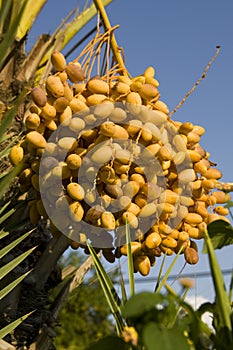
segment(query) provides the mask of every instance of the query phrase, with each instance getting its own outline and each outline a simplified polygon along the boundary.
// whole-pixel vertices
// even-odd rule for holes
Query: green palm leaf
[[[88,246],[91,256],[92,256],[97,275],[100,283],[108,304],[113,315],[116,321],[116,323],[118,334],[121,334],[125,324],[121,314],[121,307],[120,309],[121,302],[119,297],[110,278],[107,273],[94,249],[88,244]]]
[[[26,1],[24,1],[19,11],[9,26],[7,30],[3,35],[3,39],[0,45],[0,70],[2,69],[7,62],[7,56],[10,52],[10,48],[11,46],[14,42],[15,38],[15,34],[19,25],[26,5]],[[9,1],[4,1],[4,5],[2,5],[1,10],[1,15],[2,13],[1,19],[1,23],[4,19],[4,25],[7,20],[8,10],[7,13],[4,7],[5,7],[5,3],[11,3],[7,6],[11,6],[12,2],[11,0],[7,0]]]
[[[0,339],[4,338],[4,337],[12,331],[18,326],[31,315],[34,311],[31,312],[19,318],[0,330]]]
[[[2,178],[1,177],[0,190],[0,200],[8,190],[12,182],[16,177],[22,170],[24,166],[24,160],[18,164]]]
[[[216,303],[218,314],[219,322],[220,326],[229,330],[229,335],[232,331],[231,318],[231,307],[225,287],[223,276],[212,244],[211,240],[209,236],[208,231],[205,231],[205,242],[208,255],[211,272],[212,277],[215,289],[216,297]]]
[[[0,259],[6,255],[7,254],[21,242],[33,232],[33,230],[30,231],[21,236],[17,239],[0,250]]]
[[[34,247],[23,253],[8,263],[4,265],[0,268],[0,280],[2,279],[10,272],[16,267],[30,254],[37,248],[35,247]]]
[[[28,272],[19,277],[9,284],[4,288],[1,290],[0,291],[0,300],[1,300],[15,288],[31,271],[28,271]]]

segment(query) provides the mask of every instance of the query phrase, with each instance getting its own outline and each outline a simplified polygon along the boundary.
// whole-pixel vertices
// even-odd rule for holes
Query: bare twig
[[[202,75],[189,91],[187,93],[184,97],[174,109],[170,112],[169,117],[171,118],[174,113],[184,104],[186,100],[194,91],[197,87],[202,81],[206,76],[206,74],[210,67],[217,57],[220,52],[220,46],[216,46],[216,51],[214,55],[208,63],[203,72]]]

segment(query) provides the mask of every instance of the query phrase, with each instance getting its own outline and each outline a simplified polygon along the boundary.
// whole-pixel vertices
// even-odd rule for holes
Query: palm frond
[[[33,311],[19,318],[0,330],[0,339],[4,338],[5,336],[11,332],[24,321],[35,311]]]
[[[28,33],[32,26],[35,20],[45,4],[46,4],[47,0],[36,0],[38,1],[31,0],[27,0],[26,5],[22,13],[18,27],[16,33],[15,38],[18,42],[20,40]]]
[[[0,44],[0,70],[7,64],[8,60],[8,54],[10,53],[11,47],[11,46],[14,42],[15,38],[15,34],[20,23],[26,4],[26,2],[23,2],[22,6],[10,25],[9,24],[8,30],[4,33],[2,33],[3,38],[1,43]],[[4,18],[4,24],[7,20],[7,18],[4,9],[3,20]],[[8,1],[11,2],[12,4],[12,1]]]
[[[0,268],[0,280],[2,279],[17,266],[30,254],[37,248],[35,246],[27,251],[21,254],[17,257],[8,263],[4,265]]]

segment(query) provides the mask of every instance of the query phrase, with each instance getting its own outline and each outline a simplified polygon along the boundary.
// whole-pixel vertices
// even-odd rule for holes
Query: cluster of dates
[[[87,80],[81,65],[77,62],[67,63],[61,52],[54,52],[51,58],[55,73],[49,76],[43,85],[34,87],[31,92],[31,101],[24,117],[25,126],[27,131],[24,139],[10,150],[10,160],[15,165],[25,158],[25,166],[19,177],[19,185],[22,192],[33,191],[34,199],[29,202],[31,223],[36,224],[41,218],[49,219],[51,231],[55,235],[62,233],[69,236],[72,248],[82,247],[87,250],[86,245],[87,238],[96,249],[102,249],[104,257],[111,262],[122,255],[127,255],[126,242],[126,229],[129,228],[132,241],[131,245],[134,261],[135,272],[139,271],[143,275],[147,275],[156,258],[164,253],[168,255],[182,251],[187,263],[194,264],[198,261],[197,247],[193,240],[202,238],[208,224],[219,218],[227,220],[228,210],[223,206],[230,197],[223,192],[215,189],[222,174],[209,159],[209,154],[200,145],[200,138],[204,132],[203,128],[188,122],[183,123],[171,120],[168,116],[169,112],[167,105],[161,100],[158,88],[159,83],[154,77],[155,71],[149,66],[142,75],[132,78],[125,76],[95,76]]]

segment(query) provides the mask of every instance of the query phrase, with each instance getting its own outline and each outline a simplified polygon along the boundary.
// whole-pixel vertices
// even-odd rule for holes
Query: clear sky
[[[142,0],[115,0],[106,8],[112,25],[121,25],[115,32],[119,46],[124,48],[126,64],[131,76],[142,74],[146,67],[150,65],[154,66],[156,70],[156,77],[160,83],[161,99],[165,101],[172,110],[199,78],[208,62],[214,54],[216,45],[221,45],[221,51],[218,57],[208,72],[206,77],[182,107],[173,116],[173,120],[186,121],[201,125],[207,130],[200,143],[211,155],[211,159],[223,173],[223,180],[233,182],[233,114],[232,110],[233,96],[233,0],[228,0]],[[78,0],[48,0],[29,38],[29,46],[41,32],[52,32],[64,17],[78,4]],[[233,247],[227,247],[218,253],[220,263],[222,268],[232,268],[233,262]],[[198,279],[195,292],[209,298],[212,294],[210,284],[210,279]],[[195,276],[195,272],[208,270],[208,265],[206,257],[201,256],[200,262],[197,266],[185,268],[185,272],[189,272]],[[76,38],[73,43],[77,41],[96,23],[94,19]],[[155,276],[159,267],[155,267],[150,277]],[[152,284],[144,284],[142,289],[150,288]],[[226,278],[227,286],[229,286],[229,278]],[[80,53],[77,49],[75,57]]]

